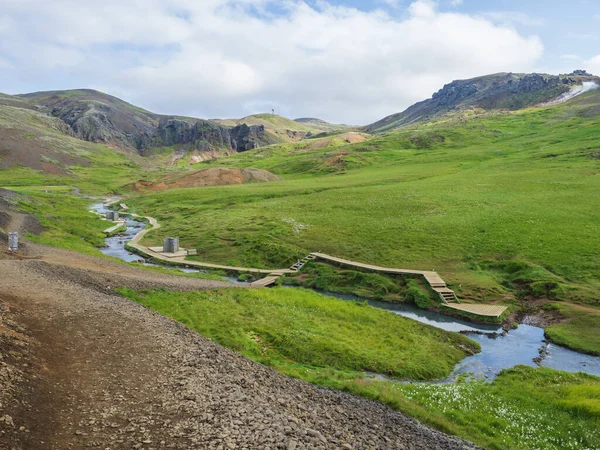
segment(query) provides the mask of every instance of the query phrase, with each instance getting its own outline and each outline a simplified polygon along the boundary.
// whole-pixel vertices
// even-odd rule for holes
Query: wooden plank
[[[268,286],[275,283],[279,278],[279,276],[269,276],[267,277],[256,281],[250,284],[251,289],[252,288],[260,288]]]
[[[487,317],[499,317],[503,314],[507,307],[499,305],[492,305],[470,304],[461,303],[461,304],[452,303],[445,305],[449,308]]]
[[[125,221],[120,221],[120,222],[109,228],[105,230],[104,229],[104,233],[108,234],[112,233],[120,228],[125,225]]]

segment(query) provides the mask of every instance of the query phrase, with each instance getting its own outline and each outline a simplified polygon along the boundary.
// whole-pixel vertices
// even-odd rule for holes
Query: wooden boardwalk
[[[104,231],[105,234],[111,234],[113,233],[125,225],[126,221],[122,220],[124,221],[118,221],[114,226],[110,227],[105,230]]]
[[[411,275],[422,276],[436,293],[437,293],[443,302],[446,303],[459,300],[452,289],[448,288],[444,280],[434,271],[422,271],[406,269],[390,268],[366,264],[335,257],[321,253],[311,253],[311,256],[321,259],[339,264],[387,274]]]
[[[390,268],[356,262],[317,252],[312,253],[288,269],[262,269],[231,266],[186,260],[184,256],[168,257],[158,251],[160,248],[153,249],[139,244],[140,240],[149,232],[160,228],[160,224],[153,217],[145,217],[152,227],[143,229],[130,240],[127,245],[140,253],[152,258],[167,262],[183,264],[194,267],[261,274],[268,275],[265,277],[250,284],[251,288],[261,288],[274,284],[281,275],[297,273],[308,261],[318,259],[371,271],[389,274],[422,276],[447,307],[458,310],[482,316],[499,317],[507,308],[503,306],[493,305],[459,304],[454,291],[448,287],[443,279],[434,271],[423,271],[406,269]],[[128,210],[127,204],[121,203],[121,209]],[[134,217],[141,218],[136,213],[127,213]]]
[[[271,275],[264,278],[251,283],[250,286],[252,288],[261,288],[266,287],[275,283],[281,276],[281,274],[276,274],[278,275]]]
[[[149,222],[152,227],[143,229],[130,240],[127,245],[143,255],[167,262],[184,264],[189,266],[213,269],[232,271],[265,274],[278,274],[279,276],[290,273],[294,273],[294,271],[287,269],[275,269],[271,270],[267,269],[248,268],[215,264],[186,260],[185,256],[173,257],[167,257],[161,253],[163,252],[155,251],[148,247],[139,244],[140,240],[149,232],[160,228],[160,224],[153,217],[145,217]],[[134,213],[127,213],[133,217],[141,218],[142,217]]]

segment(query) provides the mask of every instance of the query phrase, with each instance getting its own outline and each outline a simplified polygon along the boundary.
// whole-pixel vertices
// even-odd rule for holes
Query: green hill
[[[297,142],[309,137],[326,132],[340,131],[349,128],[341,125],[333,125],[317,119],[303,119],[291,120],[279,115],[269,114],[256,114],[245,117],[241,119],[215,120],[218,123],[228,126],[238,126],[244,124],[250,126],[260,126],[265,128],[267,134],[271,136],[271,143],[293,142]]]
[[[164,225],[160,234],[176,233],[191,247],[198,248],[204,260],[240,265],[283,266],[313,250],[368,263],[441,272],[462,297],[485,301],[529,294],[575,299],[597,304],[597,291],[600,286],[600,243],[597,193],[600,186],[600,149],[597,138],[600,128],[600,91],[593,91],[558,106],[499,113],[457,113],[432,122],[351,145],[303,151],[292,145],[259,149],[232,157],[236,166],[264,168],[284,178],[284,183],[167,191],[137,198],[131,202],[141,211],[157,217]],[[202,222],[201,231],[194,224]]]
[[[134,175],[139,176],[140,171],[139,158],[134,155],[126,155],[105,146],[75,138],[69,127],[58,118],[50,116],[41,108],[26,99],[2,94],[0,98],[0,186],[27,185],[77,185],[92,191],[101,191],[111,190],[116,186],[123,184]]]
[[[19,96],[48,114],[61,120],[68,126],[76,137],[88,141],[101,143],[145,156],[150,156],[157,153],[168,153],[179,151],[205,155],[199,159],[215,158],[227,153],[244,151],[282,141],[271,133],[265,132],[265,128],[258,124],[226,124],[213,121],[188,117],[159,115],[145,110],[104,93],[88,89],[40,92]]]
[[[558,98],[570,90],[579,86],[586,82],[600,83],[600,78],[588,74],[584,71],[577,71],[571,74],[558,76],[543,74],[526,74],[502,73],[484,76],[466,80],[456,80],[446,85],[429,99],[419,102],[400,113],[393,114],[365,127],[365,131],[372,133],[379,133],[418,123],[422,123],[436,119],[446,114],[457,110],[479,108],[487,111],[498,110],[517,110],[538,105]]]

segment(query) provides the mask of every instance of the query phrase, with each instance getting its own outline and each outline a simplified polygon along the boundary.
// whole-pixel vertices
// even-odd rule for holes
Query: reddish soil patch
[[[315,150],[325,148],[331,145],[334,139],[343,139],[346,143],[351,144],[364,142],[367,140],[364,136],[359,133],[349,132],[339,136],[335,136],[328,139],[323,139],[313,142],[305,149],[310,150]]]
[[[27,137],[24,131],[20,130],[4,129],[0,128],[0,170],[17,166],[21,166],[43,171],[49,174],[68,175],[68,171],[63,166],[79,165],[84,166],[90,166],[90,161],[84,158],[68,154],[62,151],[53,149],[47,142],[39,141],[37,136]],[[49,160],[56,161],[56,163],[52,162],[46,162]],[[43,156],[47,161],[43,162]]]
[[[166,176],[158,182],[154,183],[142,181],[128,186],[137,191],[148,189],[156,191],[169,189],[212,186],[231,185],[260,182],[282,181],[282,179],[267,171],[258,169],[217,168],[211,168],[188,172],[180,172]]]

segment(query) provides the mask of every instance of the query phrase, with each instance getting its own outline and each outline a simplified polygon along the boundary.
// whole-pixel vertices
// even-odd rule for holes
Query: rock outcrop
[[[600,80],[584,71],[578,70],[568,75],[557,76],[542,74],[525,74],[503,73],[470,79],[453,81],[431,96],[432,98],[415,104],[403,112],[391,115],[366,127],[367,132],[375,133],[389,130],[414,123],[427,121],[456,109],[461,108],[482,108],[487,110],[500,109],[515,110],[544,103],[559,97],[570,90],[574,86],[586,81],[596,81]]]
[[[188,146],[192,149],[206,152],[217,149],[221,149],[236,152],[242,152],[269,144],[265,134],[264,126],[253,126],[241,125],[234,127],[228,127],[206,120],[184,120],[167,117],[162,117],[153,133],[150,145],[139,149],[142,153],[152,147],[156,147],[180,145]]]

